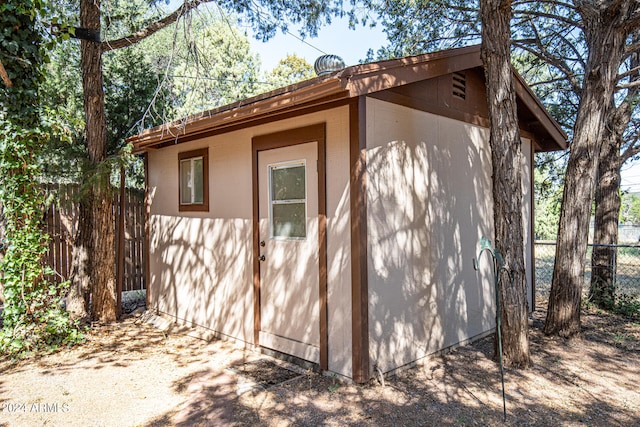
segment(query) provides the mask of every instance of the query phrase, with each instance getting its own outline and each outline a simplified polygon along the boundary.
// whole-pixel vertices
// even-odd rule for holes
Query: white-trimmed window
[[[179,153],[179,211],[209,211],[208,172],[208,147],[202,149]]]

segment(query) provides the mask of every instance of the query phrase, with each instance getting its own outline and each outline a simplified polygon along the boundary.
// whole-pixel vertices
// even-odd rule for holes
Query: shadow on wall
[[[278,336],[287,338],[317,347],[320,345],[319,327],[319,317],[318,252],[318,244],[314,241],[307,244],[306,240],[312,239],[317,241],[318,231],[318,219],[308,219],[306,230],[307,239],[297,241],[274,241],[269,246],[271,251],[265,255],[269,258],[260,266],[266,270],[262,273],[261,292],[261,330]],[[262,221],[262,236],[268,235],[268,221]],[[310,360],[309,356],[303,358]]]
[[[477,255],[479,239],[484,235],[492,236],[491,162],[487,132],[480,128],[406,109],[399,114],[385,113],[380,117],[389,117],[393,124],[376,117],[377,126],[374,141],[367,153],[367,183],[369,246],[368,250],[370,355],[372,362],[385,372],[489,330],[494,324],[495,310],[488,264],[482,263],[480,274],[473,269],[473,258]]]
[[[249,153],[240,152],[235,144],[216,145],[216,150],[210,151],[212,166],[212,182],[231,182],[224,191],[217,187],[212,188],[212,205],[216,207],[208,215],[224,216],[220,218],[200,218],[198,214],[178,213],[165,196],[171,189],[159,176],[151,180],[159,184],[157,196],[152,188],[150,196],[156,213],[150,217],[150,306],[170,315],[249,342],[253,342],[253,242],[251,210],[251,199],[241,198],[239,194],[251,195],[251,181],[244,182],[250,171]],[[328,303],[330,354],[329,368],[344,375],[351,375],[351,316],[349,207],[349,169],[348,146],[343,144],[337,128],[328,125],[329,133],[333,132],[329,144],[327,169],[332,173],[328,180],[327,209]],[[317,306],[312,316],[301,306],[285,303],[294,299],[305,300],[318,299],[317,273],[311,289],[300,289],[297,295],[274,295],[274,308],[267,308],[278,334],[317,344],[319,331]],[[290,283],[295,280],[307,280],[297,274],[305,269],[285,270],[273,280],[278,283]],[[173,166],[167,159],[171,156],[171,152],[154,160],[154,170],[159,172],[165,164],[168,171]],[[270,262],[291,262],[290,254],[274,251],[267,255]],[[307,264],[317,265],[318,253],[308,256]],[[309,230],[309,236],[317,236],[317,227]]]
[[[253,299],[251,265],[251,221],[243,219],[213,219],[154,215],[151,219],[151,280],[150,303],[160,311],[182,320],[190,322],[248,342],[253,342]]]

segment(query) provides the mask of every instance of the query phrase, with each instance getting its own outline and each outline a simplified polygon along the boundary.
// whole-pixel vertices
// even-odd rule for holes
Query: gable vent
[[[466,99],[466,78],[465,74],[459,73],[452,73],[452,93],[454,97],[464,100]]]

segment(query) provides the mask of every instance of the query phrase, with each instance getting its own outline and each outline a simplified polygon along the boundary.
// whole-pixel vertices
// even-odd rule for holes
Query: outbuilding
[[[147,278],[149,307],[182,323],[203,327],[248,347],[262,348],[316,364],[322,370],[360,382],[368,381],[374,371],[389,372],[437,352],[491,333],[495,324],[494,280],[488,267],[475,272],[473,264],[482,236],[493,237],[492,175],[485,82],[479,47],[474,46],[348,67],[318,77],[145,131],[131,139],[135,152],[145,154],[147,178]],[[526,266],[530,307],[533,303],[533,153],[566,148],[566,136],[518,74],[514,71],[518,113],[524,157],[522,171]]]

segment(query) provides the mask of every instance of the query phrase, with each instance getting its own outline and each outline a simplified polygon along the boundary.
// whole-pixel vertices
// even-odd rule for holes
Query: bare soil
[[[386,378],[383,385],[374,380],[364,385],[344,384],[331,377],[320,375],[250,351],[243,351],[223,341],[206,341],[187,334],[188,330],[166,332],[139,318],[130,318],[118,324],[93,327],[83,345],[40,357],[16,361],[0,357],[0,426],[155,426],[192,425],[281,426],[291,425],[432,426],[450,425],[567,426],[640,426],[640,324],[619,316],[592,311],[583,313],[583,334],[571,340],[548,337],[540,333],[545,313],[541,308],[533,313],[531,336],[532,368],[525,370],[506,369],[505,375],[507,419],[504,423],[499,365],[493,360],[493,338],[487,338],[444,355],[430,358],[421,365]]]

